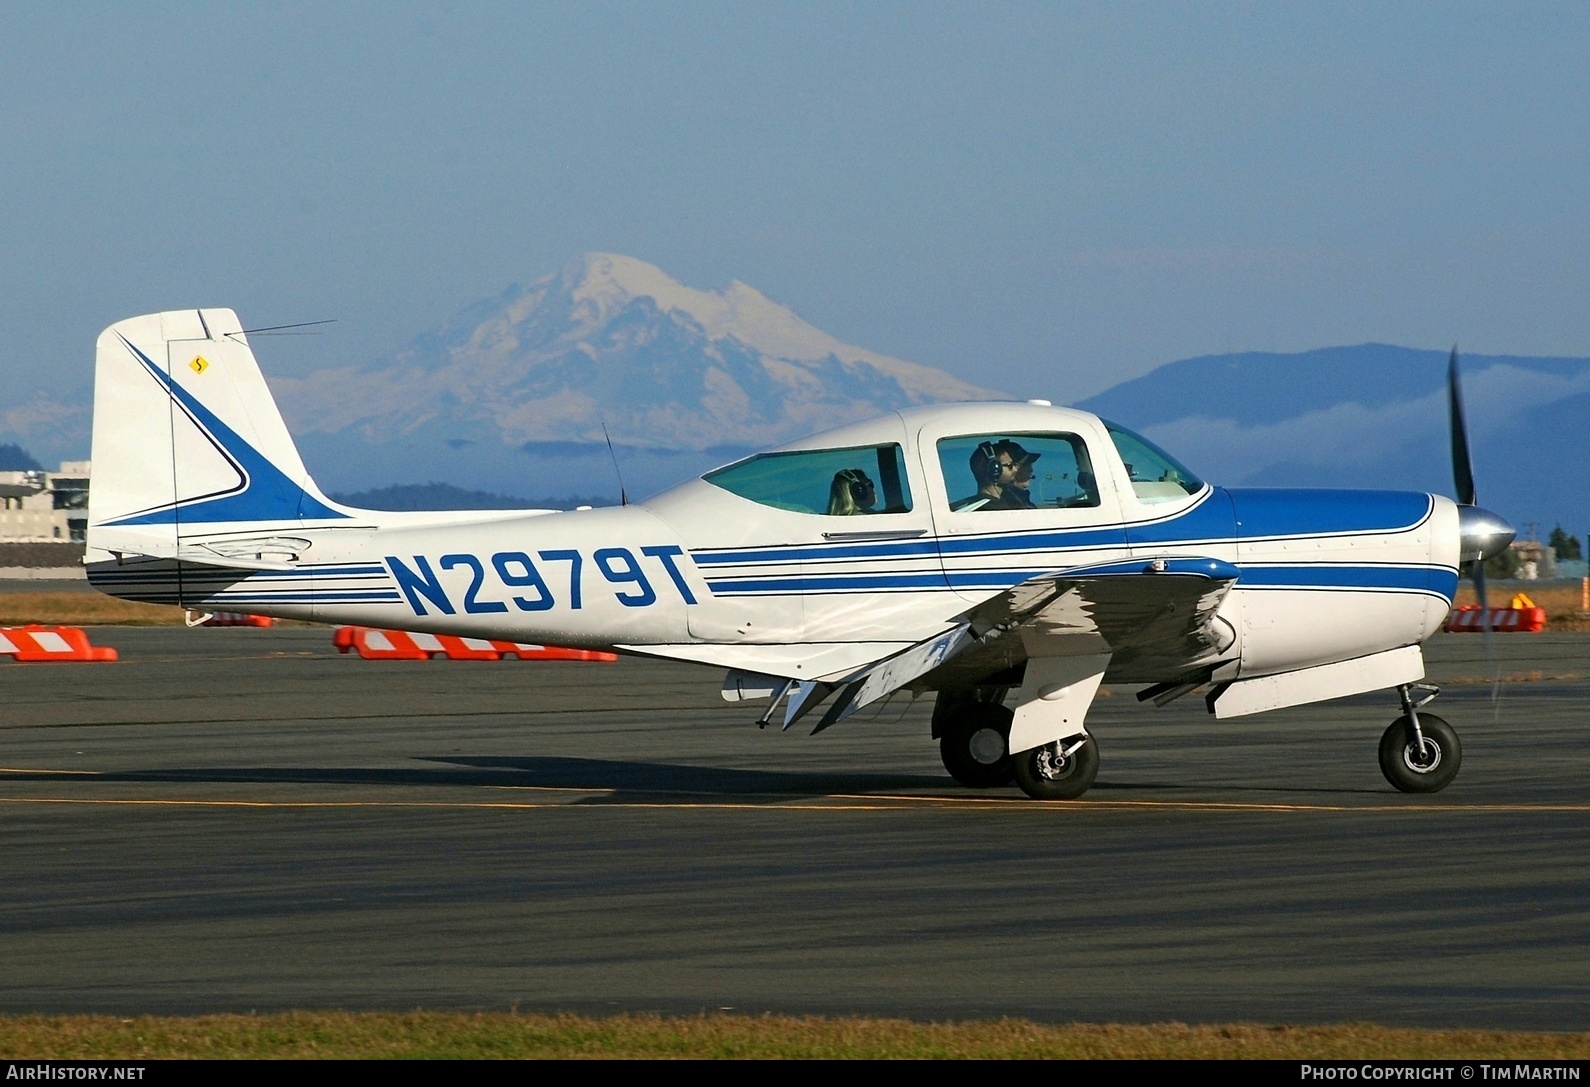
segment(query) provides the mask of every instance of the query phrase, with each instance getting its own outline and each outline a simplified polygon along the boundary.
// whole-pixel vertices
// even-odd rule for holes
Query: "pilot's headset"
[[[976,447],[969,458],[969,468],[979,488],[998,481],[1001,473],[995,441],[985,440]]]

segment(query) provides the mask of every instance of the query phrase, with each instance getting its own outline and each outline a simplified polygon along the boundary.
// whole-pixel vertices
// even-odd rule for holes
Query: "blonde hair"
[[[831,485],[829,503],[827,513],[831,516],[847,516],[870,512],[867,507],[863,507],[856,501],[855,492],[861,487],[873,488],[872,480],[861,470],[853,468],[842,470],[836,473]]]

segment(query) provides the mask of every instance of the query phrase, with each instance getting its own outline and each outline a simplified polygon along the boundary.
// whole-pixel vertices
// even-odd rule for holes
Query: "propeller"
[[[1459,566],[1466,563],[1468,575],[1472,578],[1481,612],[1482,633],[1487,661],[1494,669],[1492,697],[1494,705],[1499,688],[1499,678],[1492,640],[1492,630],[1489,622],[1485,562],[1505,550],[1515,537],[1516,531],[1505,519],[1478,506],[1466,421],[1457,349],[1455,344],[1449,357],[1448,394],[1452,464],[1459,516],[1460,547]]]

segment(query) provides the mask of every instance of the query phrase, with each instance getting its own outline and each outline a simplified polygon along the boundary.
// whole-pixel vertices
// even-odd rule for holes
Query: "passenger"
[[[836,472],[831,485],[828,512],[829,516],[845,516],[875,513],[872,508],[876,502],[876,492],[874,484],[864,471],[853,467]]]

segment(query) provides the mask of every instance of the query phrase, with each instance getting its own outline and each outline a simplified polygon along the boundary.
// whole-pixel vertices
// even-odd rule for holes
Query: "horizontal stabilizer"
[[[163,560],[223,569],[251,571],[289,571],[295,569],[294,563],[244,558],[225,558],[197,548],[151,546],[134,549],[108,549],[119,564],[132,560]]]
[[[93,541],[92,550],[108,552],[120,563],[135,559],[176,561],[221,569],[282,571],[295,569],[298,554],[309,547],[309,541],[293,537],[234,538],[218,541],[193,542],[186,539],[175,541],[170,534],[157,527],[133,527],[107,526],[99,529]]]

